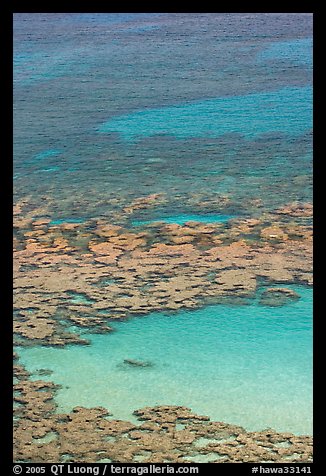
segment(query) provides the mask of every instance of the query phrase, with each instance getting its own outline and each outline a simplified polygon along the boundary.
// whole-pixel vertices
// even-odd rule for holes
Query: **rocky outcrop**
[[[312,236],[309,224],[295,224],[287,219],[291,211],[301,217],[311,214],[311,207],[307,204],[300,208],[294,205],[261,218],[235,218],[228,224],[206,224],[191,222],[184,225],[162,223],[136,232],[102,219],[89,224],[85,222],[67,228],[71,223],[49,226],[49,220],[41,217],[34,211],[35,218],[27,225],[25,204],[18,204],[15,208],[15,227],[19,232],[16,236],[14,256],[14,304],[15,308],[14,325],[15,336],[20,342],[33,341],[48,345],[63,345],[67,343],[87,343],[76,334],[65,330],[65,326],[73,325],[82,328],[90,328],[94,332],[110,332],[109,321],[160,310],[174,311],[193,308],[209,302],[218,302],[222,298],[237,300],[242,297],[249,298],[253,296],[261,279],[265,282],[312,284]],[[292,298],[283,293],[262,295],[261,303],[279,303]],[[155,196],[140,200],[137,206],[159,202],[161,198]],[[86,295],[85,301],[78,302],[70,297],[71,293]],[[25,218],[20,221],[23,210]]]

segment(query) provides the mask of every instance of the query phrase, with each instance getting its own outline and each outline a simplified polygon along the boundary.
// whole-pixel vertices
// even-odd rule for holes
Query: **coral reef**
[[[312,284],[312,233],[309,224],[295,225],[287,220],[283,222],[277,218],[292,214],[306,217],[311,215],[312,207],[307,204],[296,207],[292,205],[260,219],[233,219],[230,224],[207,224],[188,222],[184,226],[164,223],[146,226],[140,232],[130,232],[127,228],[99,220],[94,225],[65,223],[50,227],[48,219],[40,218],[34,210],[34,220],[28,218],[32,212],[25,213],[22,219],[24,203],[15,205],[14,297],[15,305],[14,333],[24,346],[28,340],[51,345],[62,345],[73,342],[77,344],[86,343],[77,334],[65,329],[71,325],[90,328],[97,332],[110,332],[109,320],[123,319],[134,314],[146,314],[156,310],[175,311],[181,308],[191,308],[228,297],[251,296],[255,293],[258,281],[263,279],[271,284],[293,282]],[[134,202],[142,207],[151,205],[162,198],[156,196],[142,197]],[[272,294],[266,294],[262,300],[265,304],[272,303]],[[83,295],[84,299],[73,299],[74,294]]]

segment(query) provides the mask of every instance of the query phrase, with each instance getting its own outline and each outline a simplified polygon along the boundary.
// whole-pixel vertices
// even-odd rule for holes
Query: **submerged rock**
[[[137,367],[152,367],[153,365],[153,363],[148,361],[140,361],[132,359],[124,359],[123,363],[130,366]]]
[[[48,376],[52,374],[53,372],[52,370],[48,369],[41,368],[39,369],[34,373],[40,376]]]
[[[300,296],[294,291],[288,288],[267,288],[262,294],[259,301],[259,305],[271,306],[273,307],[282,306],[291,302],[294,302],[300,299]]]

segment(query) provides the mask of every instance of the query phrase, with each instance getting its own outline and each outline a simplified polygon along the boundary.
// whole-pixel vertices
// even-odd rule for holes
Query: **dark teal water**
[[[29,194],[36,202],[43,196],[52,219],[70,218],[73,211],[76,216],[108,216],[114,220],[108,200],[118,196],[122,203],[139,196],[159,192],[169,194],[164,213],[168,215],[187,206],[187,214],[197,213],[189,199],[194,194],[213,196],[228,195],[230,211],[256,213],[249,206],[251,199],[261,198],[264,209],[272,209],[286,202],[311,200],[312,135],[312,15],[306,14],[180,14],[16,14],[14,21],[14,185],[16,198]]]

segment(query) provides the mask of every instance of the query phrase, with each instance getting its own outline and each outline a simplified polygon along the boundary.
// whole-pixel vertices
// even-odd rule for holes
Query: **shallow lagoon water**
[[[158,134],[167,134],[178,138],[201,137],[218,137],[224,134],[234,133],[241,134],[251,139],[266,133],[284,133],[284,123],[287,122],[286,133],[289,137],[303,134],[312,127],[312,88],[308,87],[294,88],[287,87],[273,92],[209,99],[184,105],[180,104],[175,106],[136,112],[111,119],[99,128],[99,133],[107,133],[118,132],[126,141],[133,141],[143,136],[150,136]]]
[[[131,222],[133,226],[138,226],[157,223],[160,222],[164,222],[170,224],[174,224],[183,225],[188,222],[213,223],[224,223],[235,217],[232,215],[189,215],[183,214],[185,215],[162,216],[151,220],[134,220]]]
[[[113,323],[115,332],[107,334],[83,334],[91,340],[90,346],[69,346],[63,349],[47,347],[27,347],[18,349],[22,362],[30,372],[36,372],[40,367],[54,371],[50,379],[64,387],[57,394],[58,411],[68,411],[79,405],[89,407],[100,405],[109,409],[116,418],[133,420],[132,411],[148,405],[172,404],[189,406],[196,413],[208,415],[213,419],[241,425],[250,430],[259,430],[269,427],[298,434],[312,434],[312,289],[301,286],[289,286],[302,296],[297,302],[278,307],[266,307],[258,304],[258,298],[248,305],[236,306],[218,304],[190,311],[182,311],[175,314],[153,313],[147,316]],[[124,359],[133,359],[154,364],[149,367],[136,367],[123,363]]]

